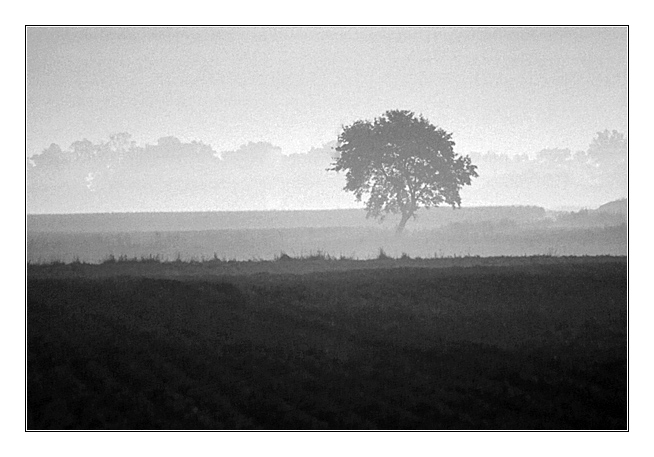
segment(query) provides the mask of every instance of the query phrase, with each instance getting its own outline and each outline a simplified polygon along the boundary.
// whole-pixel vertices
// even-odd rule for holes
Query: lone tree
[[[472,177],[477,177],[476,167],[468,156],[457,156],[453,150],[452,134],[434,126],[425,118],[405,110],[390,110],[372,122],[359,120],[348,126],[344,126],[336,148],[340,155],[329,170],[338,171],[346,170],[346,191],[353,192],[357,200],[361,201],[365,193],[370,195],[366,202],[367,216],[383,219],[387,213],[401,214],[401,218],[396,234],[401,234],[407,222],[420,207],[435,207],[443,203],[456,207],[461,205],[460,190],[464,185],[470,185]]]

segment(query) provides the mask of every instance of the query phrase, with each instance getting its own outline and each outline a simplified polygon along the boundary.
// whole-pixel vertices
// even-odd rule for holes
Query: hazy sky
[[[303,152],[337,138],[340,126],[361,118],[371,119],[389,109],[409,109],[425,115],[430,121],[454,133],[457,152],[535,153],[546,147],[568,147],[574,151],[586,149],[596,132],[607,128],[627,132],[627,28],[299,28],[28,28],[26,40],[26,83],[27,155],[38,153],[54,142],[65,148],[78,139],[102,140],[117,132],[130,132],[138,144],[155,143],[159,137],[174,135],[183,141],[202,140],[218,151],[232,150],[249,141],[268,141],[281,147],[284,153]]]

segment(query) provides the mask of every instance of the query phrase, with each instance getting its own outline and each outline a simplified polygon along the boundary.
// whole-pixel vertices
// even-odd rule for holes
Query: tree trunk
[[[399,236],[401,235],[404,229],[406,224],[412,215],[408,213],[402,213],[402,218],[396,230],[396,235]]]

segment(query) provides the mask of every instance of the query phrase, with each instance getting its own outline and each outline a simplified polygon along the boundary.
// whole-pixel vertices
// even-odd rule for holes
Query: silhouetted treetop
[[[461,205],[460,190],[464,185],[470,185],[472,178],[477,176],[476,167],[468,156],[458,156],[454,151],[454,142],[451,134],[433,125],[422,116],[415,116],[413,112],[404,110],[391,110],[372,121],[359,120],[348,126],[344,126],[336,149],[340,154],[330,170],[346,172],[346,185],[344,190],[352,192],[360,202],[364,195],[370,195],[365,205],[369,216],[383,218],[386,213],[402,214],[402,218],[398,228],[398,233],[402,232],[407,221],[419,208],[437,206],[443,203],[456,207]]]
[[[588,150],[588,155],[591,159],[600,164],[611,164],[626,163],[628,156],[628,145],[627,140],[623,134],[615,130],[611,132],[607,129],[602,132],[598,132],[596,136],[591,143]]]

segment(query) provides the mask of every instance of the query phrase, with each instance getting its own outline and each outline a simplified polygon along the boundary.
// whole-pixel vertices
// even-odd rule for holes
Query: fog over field
[[[601,218],[593,212],[602,205],[625,199],[628,193],[628,145],[626,117],[626,28],[215,28],[28,28],[28,111],[26,175],[27,251],[30,262],[54,258],[98,261],[108,256],[218,257],[241,259],[268,258],[283,251],[303,255],[317,251],[366,257],[379,250],[417,255],[626,254],[627,203],[618,218]],[[361,202],[356,200],[354,168],[337,168],[367,148],[356,145],[356,125],[377,125],[394,112],[419,125],[422,118],[444,141],[436,150],[469,163],[458,184],[426,183],[421,196],[403,207],[396,202],[409,202],[407,190],[380,176],[366,176]],[[376,200],[377,212],[365,209],[372,184],[387,193],[387,201]],[[400,242],[389,236],[394,226],[420,232],[413,241]],[[438,176],[436,161],[422,178]],[[587,231],[611,227],[611,236]],[[79,244],[70,233],[87,234]],[[411,68],[412,81],[403,79],[407,68]],[[396,139],[375,146],[379,152]],[[97,232],[113,233],[113,238],[96,236]],[[557,228],[569,233],[545,232]]]
[[[26,103],[25,204],[26,309],[25,316],[26,430],[629,430],[628,265],[629,220],[628,27],[28,27],[25,34]]]
[[[621,200],[594,210],[583,210],[578,212],[548,211],[540,207],[508,207],[436,208],[423,211],[411,224],[410,229],[400,238],[394,232],[398,217],[389,217],[382,223],[366,217],[365,210],[279,211],[157,213],[120,213],[61,215],[27,215],[27,259],[31,262],[66,261],[101,262],[111,258],[157,258],[163,260],[272,260],[284,254],[296,257],[325,256],[365,259],[378,257],[381,248],[387,255],[398,257],[405,255],[413,257],[543,255],[626,255],[628,248],[628,227],[627,200]]]

